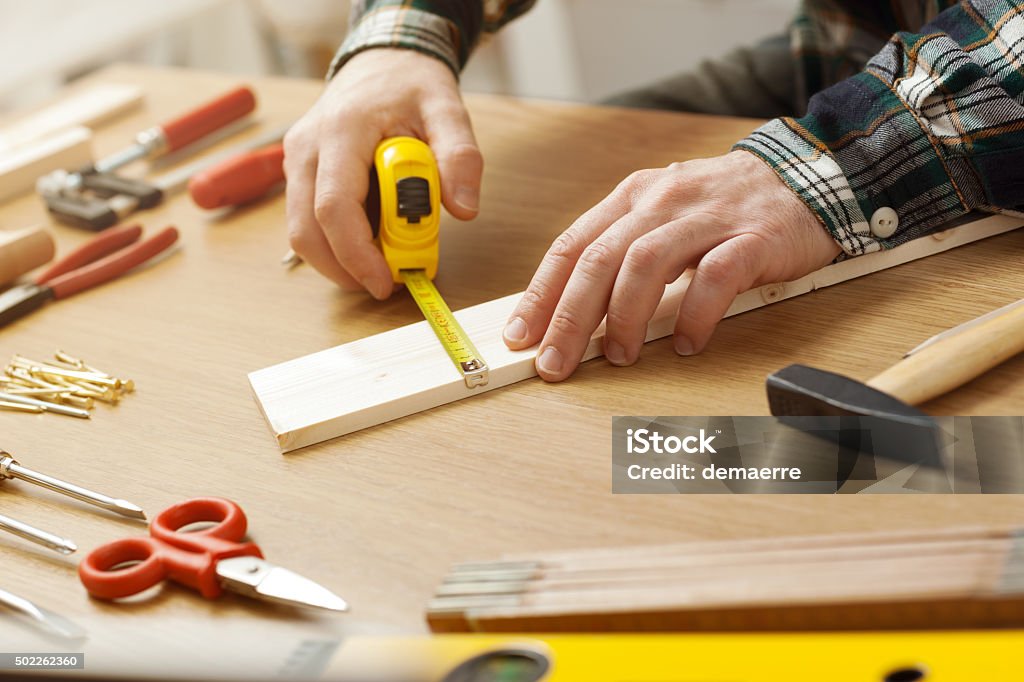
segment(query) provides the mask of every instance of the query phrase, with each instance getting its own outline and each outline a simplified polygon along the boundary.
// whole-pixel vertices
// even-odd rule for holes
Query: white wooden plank
[[[39,177],[51,171],[59,169],[76,169],[92,161],[91,134],[89,129],[82,127],[75,127],[42,140],[24,145],[9,153],[0,154],[0,202],[33,190]]]
[[[143,99],[143,91],[139,86],[128,84],[101,84],[65,98],[40,110],[22,117],[0,130],[0,155],[25,145],[77,126],[93,127],[139,105]]]
[[[426,322],[420,322],[252,372],[249,377],[256,400],[283,452],[289,451],[534,377],[536,348],[511,352],[502,341],[501,330],[522,294],[516,294],[458,311],[456,315],[491,368],[487,386],[468,389]],[[738,296],[726,315],[730,316],[1015,229],[1024,223],[1020,217],[988,216],[894,248],[834,264],[793,282],[761,286]],[[668,288],[648,328],[647,341],[672,334],[677,308],[690,278],[686,274]],[[584,361],[602,355],[603,323],[587,346]]]

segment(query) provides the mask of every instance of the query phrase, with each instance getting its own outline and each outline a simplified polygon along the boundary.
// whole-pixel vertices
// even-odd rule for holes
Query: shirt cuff
[[[448,65],[458,79],[460,69],[458,53],[452,37],[458,34],[457,28],[451,21],[433,13],[406,7],[387,6],[372,11],[361,18],[348,35],[333,59],[327,73],[327,80],[331,79],[346,62],[358,53],[370,48],[389,47],[411,49],[436,57]]]
[[[894,90],[870,73],[863,73],[828,89],[812,98],[808,116],[799,119],[783,118],[770,121],[735,146],[762,157],[791,189],[816,213],[848,257],[893,247],[918,237],[969,211],[969,207],[985,203],[975,196],[965,197],[963,184],[953,181],[959,174],[956,159],[944,159],[914,113]],[[895,232],[889,229],[895,211]],[[974,196],[974,187],[965,191]]]

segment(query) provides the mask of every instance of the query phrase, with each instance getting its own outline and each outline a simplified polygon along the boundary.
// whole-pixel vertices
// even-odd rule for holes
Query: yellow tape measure
[[[485,385],[488,380],[488,367],[432,282],[437,273],[440,214],[440,184],[437,164],[429,147],[420,140],[409,137],[394,137],[381,142],[375,153],[375,165],[380,192],[379,238],[382,250],[395,282],[404,283],[469,388]]]

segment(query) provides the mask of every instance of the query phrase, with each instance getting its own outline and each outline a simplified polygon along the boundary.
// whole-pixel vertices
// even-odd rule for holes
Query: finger
[[[528,348],[542,339],[564,289],[585,248],[611,225],[627,213],[629,206],[617,192],[613,193],[586,212],[555,240],[545,255],[521,300],[511,315],[503,332],[503,338],[507,346],[512,349]]]
[[[691,355],[703,350],[717,325],[725,315],[736,296],[749,289],[759,280],[762,270],[762,263],[769,262],[771,254],[762,238],[748,233],[728,240],[711,250],[701,259],[680,305],[675,328],[675,350],[681,355]]]
[[[346,290],[356,290],[362,288],[345,270],[336,259],[314,215],[314,191],[316,172],[316,157],[304,157],[293,151],[285,157],[284,165],[286,178],[286,207],[287,225],[290,245],[296,254],[322,274]]]
[[[636,362],[646,337],[648,323],[654,314],[664,293],[665,285],[676,280],[686,268],[691,267],[707,252],[722,242],[725,237],[717,221],[707,216],[695,216],[674,221],[638,238],[629,248],[614,284],[607,311],[605,344],[605,355],[612,364],[629,365]]]
[[[474,218],[479,210],[481,180],[483,169],[483,159],[475,138],[468,113],[460,102],[455,101],[431,111],[424,112],[427,141],[436,156],[440,173],[442,202],[449,212],[458,219],[467,220]]]
[[[371,135],[346,136],[324,143],[321,148],[318,162],[314,203],[314,214],[336,259],[349,274],[377,299],[386,299],[393,291],[393,279],[381,252],[374,243],[364,204],[369,187],[369,174],[376,142]]]
[[[639,237],[656,227],[661,220],[660,216],[633,211],[615,223],[584,249],[560,296],[540,346],[536,364],[539,376],[548,381],[559,381],[568,377],[579,364],[595,330],[604,318],[615,281],[629,247]]]

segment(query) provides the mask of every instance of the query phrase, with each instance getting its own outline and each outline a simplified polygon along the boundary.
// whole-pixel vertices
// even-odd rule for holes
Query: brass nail
[[[109,386],[116,390],[120,388],[122,382],[118,379],[103,376],[89,372],[51,367],[41,367],[37,365],[32,367],[30,370],[33,375],[41,374],[69,379],[82,381]]]
[[[6,392],[13,394],[24,395],[56,395],[65,394],[68,392],[62,389],[57,389],[29,387],[15,387],[6,389]]]
[[[0,400],[0,409],[14,411],[32,413],[42,413],[45,409],[40,406],[16,403]]]
[[[94,404],[94,400],[90,397],[82,397],[69,394],[65,394],[61,396],[61,402],[88,410],[93,408]]]
[[[78,369],[85,369],[84,362],[80,359],[70,355],[59,349],[55,352],[54,356],[58,361],[63,362]]]

